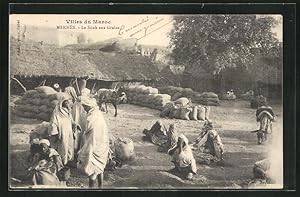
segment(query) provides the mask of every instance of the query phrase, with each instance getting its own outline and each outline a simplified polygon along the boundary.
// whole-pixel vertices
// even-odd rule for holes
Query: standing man
[[[49,138],[51,143],[51,147],[52,147],[57,150],[62,159],[63,164],[66,165],[71,161],[74,159],[74,135],[73,131],[77,126],[72,119],[70,102],[71,99],[69,95],[65,93],[62,92],[57,94],[59,102],[58,103],[52,114],[50,122],[50,126],[48,130]]]
[[[69,86],[65,87],[64,92],[69,94],[72,99],[72,103],[74,104],[74,102],[75,102],[77,98],[77,94],[75,88],[73,87],[74,81],[73,79],[72,79],[69,84]]]
[[[108,129],[104,118],[98,107],[96,100],[92,98],[85,96],[81,96],[81,103],[84,109],[87,113],[87,118],[86,129],[83,134],[83,138],[82,140],[83,144],[81,148],[78,153],[78,157],[77,168],[84,173],[89,176],[89,187],[96,187],[96,179],[98,179],[98,187],[102,188],[103,184],[103,173],[108,159],[109,149],[109,142]]]

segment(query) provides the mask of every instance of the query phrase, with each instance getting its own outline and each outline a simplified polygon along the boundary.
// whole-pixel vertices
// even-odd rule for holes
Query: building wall
[[[11,32],[11,36],[12,36],[17,39],[24,40],[22,41],[27,41],[42,42],[46,44],[51,44],[60,46],[64,46],[70,44],[75,44],[77,43],[77,39],[78,33],[70,32],[59,31],[53,28],[43,27],[39,27],[24,25],[19,26],[21,27],[17,27],[16,25],[12,25],[10,26]]]

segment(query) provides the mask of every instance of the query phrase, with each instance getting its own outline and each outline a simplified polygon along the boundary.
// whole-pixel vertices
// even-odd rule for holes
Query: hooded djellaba
[[[218,133],[214,128],[212,122],[208,121],[205,121],[204,126],[203,124],[202,130],[199,136],[194,144],[194,147],[197,147],[198,152],[196,156],[200,163],[210,164],[210,162],[216,162],[223,161],[224,146],[220,137]]]
[[[178,172],[183,174],[189,180],[193,178],[193,175],[197,173],[197,169],[196,162],[193,155],[192,151],[188,143],[188,140],[186,136],[182,134],[181,133],[178,137],[178,141],[176,146],[170,149],[169,148],[168,155],[169,153],[172,157],[171,163],[172,162],[173,162],[175,166],[175,168]]]
[[[89,187],[96,187],[96,178],[98,178],[98,186],[102,188],[103,180],[103,173],[106,166],[109,154],[110,149],[109,144],[109,139],[108,128],[105,120],[103,116],[101,111],[100,111],[96,101],[94,98],[87,97],[81,96],[81,103],[87,112],[87,119],[86,128],[83,134],[82,144],[81,148],[78,153],[77,167],[80,171],[89,176]]]
[[[52,116],[50,122],[50,126],[48,132],[50,137],[51,147],[52,147],[57,150],[57,152],[61,155],[63,164],[66,165],[70,160],[71,162],[74,158],[74,132],[72,131],[78,130],[80,131],[81,129],[79,125],[75,124],[72,118],[71,111],[71,106],[70,96],[67,94],[62,92],[57,94],[59,102],[58,103],[52,114]]]

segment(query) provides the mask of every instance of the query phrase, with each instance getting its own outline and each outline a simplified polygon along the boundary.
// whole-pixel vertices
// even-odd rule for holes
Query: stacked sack
[[[164,94],[168,94],[171,95],[172,99],[173,100],[177,100],[179,98],[184,97],[193,98],[197,92],[195,92],[190,88],[186,88],[170,86],[165,86],[167,87],[158,87],[159,92]]]
[[[166,104],[162,111],[160,115],[163,118],[174,118],[184,120],[208,120],[209,118],[210,108],[209,106],[205,106],[199,105],[192,106],[188,104],[184,105],[180,103],[186,99],[184,98],[180,98],[174,102],[170,102]]]
[[[25,92],[22,98],[18,99],[15,103],[16,104],[15,111],[16,114],[21,117],[44,120],[45,121],[49,121],[53,111],[58,102],[56,93],[57,93],[53,88],[46,86],[41,86],[34,89],[35,90],[30,90]]]
[[[192,102],[195,102],[204,105],[219,106],[220,104],[219,100],[218,95],[212,92],[203,92],[202,94],[198,92],[194,91],[190,88],[185,88],[170,86],[166,86],[168,87],[158,87],[159,92],[164,94],[168,94],[171,95],[173,101],[178,99],[179,98],[184,97],[191,98]]]
[[[160,94],[158,93],[158,89],[150,87],[150,86],[139,85],[137,86],[130,86],[126,88],[126,91],[128,102],[129,103],[141,106],[148,107],[154,109],[162,110],[165,104],[171,101],[171,96],[167,94]]]
[[[204,105],[213,106],[218,106],[220,105],[220,101],[219,100],[218,95],[212,92],[204,92],[202,93],[196,94],[194,98],[193,99],[194,102]]]

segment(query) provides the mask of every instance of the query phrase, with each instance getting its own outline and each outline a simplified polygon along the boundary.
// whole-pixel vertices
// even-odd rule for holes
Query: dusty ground
[[[217,107],[211,107],[210,119],[212,120],[221,137],[225,147],[225,166],[210,165],[210,166],[197,164],[198,169],[198,173],[192,181],[185,180],[180,176],[170,171],[173,167],[170,156],[164,153],[160,153],[157,146],[142,140],[143,135],[142,132],[144,128],[150,129],[153,124],[159,119],[159,111],[128,104],[119,106],[119,110],[118,117],[113,117],[112,112],[105,115],[111,133],[117,136],[121,137],[125,136],[133,139],[137,156],[135,161],[125,165],[121,168],[114,171],[109,171],[105,172],[105,177],[104,188],[137,188],[141,189],[154,188],[170,189],[179,188],[237,188],[244,187],[246,183],[253,177],[252,171],[252,167],[255,162],[266,157],[268,144],[271,140],[267,141],[265,145],[257,145],[257,139],[255,134],[249,132],[258,128],[255,118],[255,110],[249,107],[249,102],[245,101],[222,101],[221,106]],[[28,142],[29,132],[42,121],[20,118],[12,114],[10,129],[11,167],[12,177],[20,179],[24,176],[24,170],[26,166],[23,163],[29,148]],[[179,133],[185,134],[192,143],[198,135],[203,124],[203,121],[188,121],[173,119],[163,119],[164,124],[174,123]],[[74,168],[70,179],[67,184],[71,187],[88,187],[88,181],[87,177],[80,175]],[[282,133],[282,107],[278,104],[272,104],[277,118],[273,125],[273,131]],[[12,181],[12,186],[26,186],[26,183],[20,183]]]

